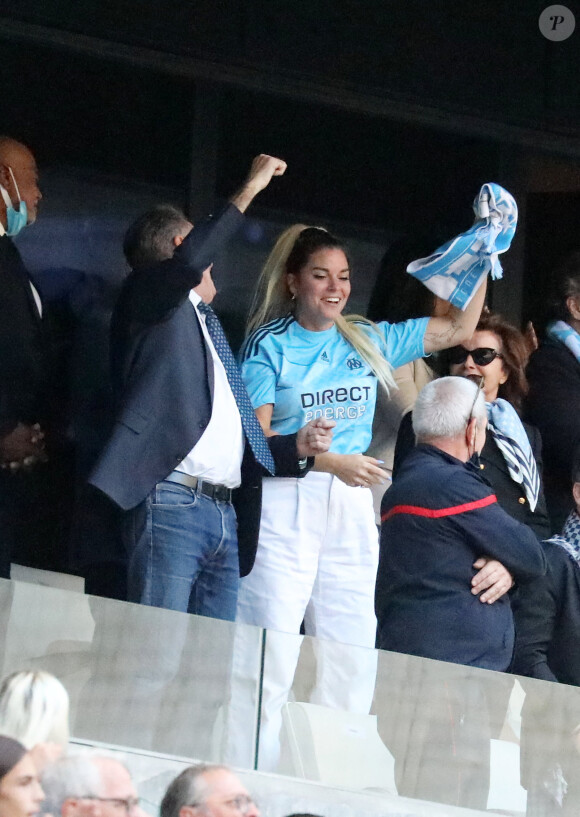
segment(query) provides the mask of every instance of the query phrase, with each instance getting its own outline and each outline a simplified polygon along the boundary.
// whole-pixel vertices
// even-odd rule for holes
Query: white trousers
[[[306,634],[322,639],[315,644],[317,673],[310,701],[330,707],[368,714],[372,701],[376,672],[374,594],[378,557],[378,537],[370,489],[351,488],[329,474],[311,472],[302,479],[266,478],[263,482],[263,499],[259,546],[253,570],[240,583],[236,621],[268,628],[262,691],[259,754],[259,769],[271,771],[277,767],[282,706],[287,700],[293,680],[301,644],[298,634],[303,620]],[[247,648],[248,631],[241,627],[235,637],[232,697],[228,721],[227,762],[245,766],[253,739],[251,723],[256,714],[256,661],[255,650]]]

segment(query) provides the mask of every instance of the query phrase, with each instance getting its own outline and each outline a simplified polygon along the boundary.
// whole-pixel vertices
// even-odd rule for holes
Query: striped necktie
[[[230,387],[237,404],[241,419],[244,432],[257,461],[271,474],[275,474],[275,464],[266,439],[253,409],[246,389],[241,378],[240,373],[222,327],[213,309],[201,301],[197,306],[198,311],[205,316],[206,326],[216,351],[224,367]]]
[[[504,399],[500,398],[492,403],[486,403],[488,414],[488,427],[505,461],[511,478],[517,483],[522,484],[532,512],[536,509],[540,490],[540,478],[536,462],[527,434],[517,413],[511,404]]]

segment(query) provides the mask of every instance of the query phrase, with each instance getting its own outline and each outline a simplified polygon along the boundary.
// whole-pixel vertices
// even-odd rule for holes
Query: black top
[[[539,428],[542,437],[544,460],[544,479],[547,505],[554,532],[560,532],[569,513],[573,508],[571,475],[574,453],[580,443],[580,365],[571,352],[562,344],[547,339],[531,357],[527,372],[530,388],[524,407],[524,417]]]
[[[0,434],[8,433],[20,422],[28,423],[45,422],[49,413],[49,389],[52,366],[52,352],[49,337],[36,305],[30,284],[30,279],[17,248],[9,237],[3,235],[0,239]]]
[[[502,508],[519,522],[529,525],[539,539],[548,538],[552,532],[546,508],[546,503],[542,484],[535,511],[531,510],[522,485],[515,482],[510,476],[505,460],[492,436],[489,432],[486,437],[486,442],[480,456],[481,471],[492,487]],[[415,438],[412,426],[412,412],[408,412],[401,422],[397,439],[394,456],[393,477],[395,479],[402,462],[415,444]],[[522,423],[529,439],[541,479],[542,471],[542,442],[538,428]]]
[[[553,542],[541,542],[548,564],[546,575],[519,587],[513,601],[513,607],[516,626],[516,644],[512,671],[517,674],[580,686],[580,567],[562,547]]]

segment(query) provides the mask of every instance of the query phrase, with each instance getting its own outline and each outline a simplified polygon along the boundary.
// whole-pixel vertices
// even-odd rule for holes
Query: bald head
[[[28,220],[29,225],[36,220],[38,203],[42,197],[38,184],[38,175],[36,162],[32,153],[25,145],[7,136],[0,136],[0,185],[5,188],[12,202],[13,207],[18,210],[21,201],[26,203]],[[4,201],[0,197],[0,221],[6,227],[6,207]]]
[[[10,164],[13,162],[17,162],[27,156],[32,157],[31,151],[23,143],[19,142],[11,137],[5,136],[0,136],[0,162]]]

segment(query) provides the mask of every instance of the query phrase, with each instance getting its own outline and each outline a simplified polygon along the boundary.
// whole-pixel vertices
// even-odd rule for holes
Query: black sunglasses
[[[462,346],[457,346],[448,350],[448,359],[450,364],[454,365],[463,364],[470,354],[476,366],[488,366],[496,357],[503,358],[502,353],[492,348],[482,347],[471,350],[467,350]]]

